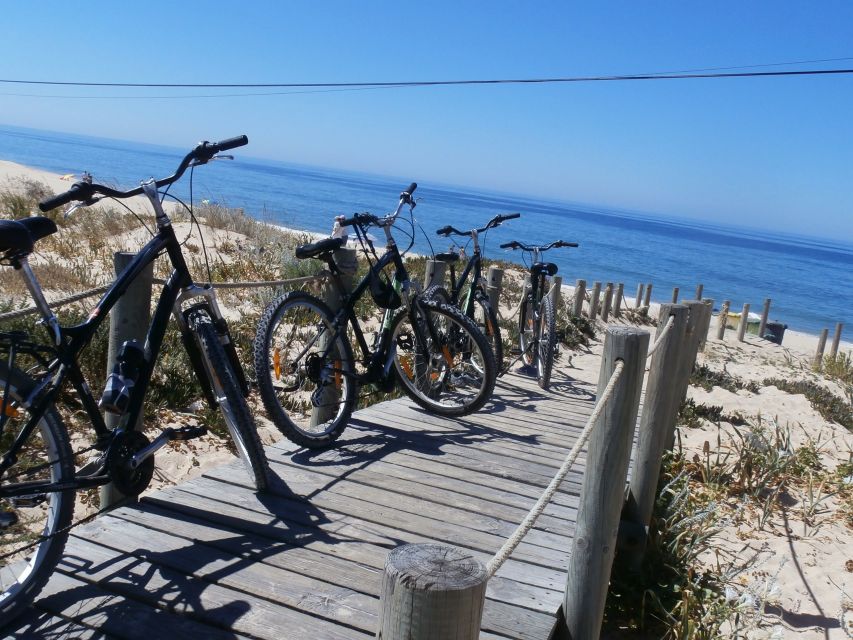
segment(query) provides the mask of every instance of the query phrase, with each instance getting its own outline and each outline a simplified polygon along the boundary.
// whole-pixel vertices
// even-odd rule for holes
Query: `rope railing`
[[[198,283],[202,284],[209,284],[215,289],[252,288],[270,287],[303,284],[323,280],[328,275],[325,271],[317,275],[281,280]],[[50,303],[49,306],[54,309],[98,295],[102,294],[107,291],[112,284],[98,287],[63,298]],[[39,313],[39,309],[35,307],[16,310],[0,314],[0,322],[19,318]],[[154,278],[153,283],[162,285],[166,283],[164,279]]]
[[[670,315],[668,319],[666,324],[660,334],[656,339],[653,345],[649,349],[647,353],[647,357],[651,357],[651,356],[658,348],[662,343],[664,339],[667,334],[671,329],[674,324],[674,317]]]
[[[486,567],[486,572],[489,577],[494,575],[517,547],[523,538],[530,530],[549,502],[576,461],[588,439],[606,403],[612,394],[624,368],[624,363],[621,359],[615,363],[613,371],[607,385],[599,398],[593,411],[577,441],[567,456],[559,470],[548,486],[522,522],[489,562]]]

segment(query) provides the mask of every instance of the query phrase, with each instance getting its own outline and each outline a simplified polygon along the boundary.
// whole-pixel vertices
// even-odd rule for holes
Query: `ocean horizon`
[[[210,163],[193,174],[193,193],[196,200],[208,199],[239,208],[264,221],[318,233],[330,233],[334,216],[363,210],[379,214],[394,210],[399,192],[413,181],[419,183],[413,251],[424,254],[448,249],[448,241],[437,237],[434,230],[449,223],[461,229],[484,225],[495,214],[518,211],[522,217],[488,233],[485,244],[486,257],[521,262],[521,253],[498,249],[499,244],[513,239],[530,244],[543,244],[559,239],[579,242],[579,249],[554,249],[545,257],[558,265],[565,285],[577,280],[624,283],[626,299],[633,302],[638,283],[653,283],[653,301],[670,302],[674,286],[680,289],[680,300],[692,298],[698,283],[704,286],[703,296],[714,299],[715,308],[730,299],[732,311],[739,311],[744,303],[750,303],[752,312],[760,312],[765,297],[772,300],[770,319],[813,335],[847,320],[853,299],[853,243],[830,239],[691,219],[430,182],[427,176],[389,177],[251,157],[251,139],[249,145],[232,151],[236,160]],[[146,178],[170,175],[195,142],[173,147],[0,125],[0,159],[60,174],[91,172],[99,182],[130,188]],[[189,197],[189,180],[185,178],[171,190],[180,198]],[[405,248],[408,224],[402,223],[396,237]]]

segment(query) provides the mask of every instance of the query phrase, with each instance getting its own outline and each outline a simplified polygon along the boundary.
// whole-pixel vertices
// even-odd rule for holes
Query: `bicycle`
[[[255,367],[258,387],[268,414],[284,435],[302,447],[321,448],[329,445],[341,435],[356,404],[359,387],[372,384],[382,391],[391,392],[397,383],[412,400],[429,411],[446,416],[462,416],[483,407],[495,387],[496,367],[489,345],[474,323],[456,308],[418,293],[413,286],[402,257],[410,246],[401,252],[390,231],[406,204],[411,212],[416,204],[411,195],[417,186],[414,182],[401,195],[395,211],[381,218],[367,212],[336,219],[342,228],[352,227],[369,265],[368,272],[350,292],[345,288],[334,253],[345,245],[346,238],[332,237],[296,249],[298,259],[316,258],[326,263],[333,292],[341,299],[340,310],[333,312],[322,300],[302,291],[286,293],[269,304],[259,323],[254,346]],[[383,313],[370,347],[355,311],[356,304],[367,290]],[[366,230],[372,226],[383,230],[386,238],[385,252],[379,257]],[[357,361],[347,331],[354,337],[360,356]],[[395,268],[393,279],[384,273],[386,266]]]
[[[448,225],[436,231],[438,235],[446,237],[453,235],[470,237],[473,244],[473,252],[457,280],[454,265],[464,254],[464,249],[435,254],[434,259],[447,264],[450,270],[450,279],[451,287],[449,292],[441,286],[433,286],[427,295],[438,295],[445,301],[461,309],[466,316],[473,319],[488,340],[493,352],[498,370],[503,368],[503,345],[496,309],[492,308],[486,289],[485,281],[482,275],[482,254],[479,242],[480,235],[508,220],[520,218],[519,213],[497,215],[482,228],[474,228],[467,231],[461,231],[452,226]]]
[[[558,270],[557,264],[541,262],[541,255],[544,251],[559,247],[577,247],[579,243],[567,242],[560,240],[547,245],[537,246],[530,246],[514,241],[502,244],[500,248],[518,249],[532,253],[532,261],[529,269],[530,281],[524,292],[519,312],[519,338],[520,358],[526,367],[535,370],[539,387],[548,390],[556,348],[556,311],[553,305],[553,300],[549,294],[549,278],[554,276]]]
[[[148,486],[154,472],[154,452],[172,440],[187,440],[205,434],[205,427],[166,428],[152,441],[135,429],[170,316],[174,315],[195,373],[212,408],[219,408],[254,488],[259,492],[267,489],[269,468],[245,398],[249,389],[211,285],[197,285],[190,275],[180,244],[157,191],[177,181],[187,169],[206,164],[220,152],[247,144],[248,140],[244,135],[215,143],[203,142],[185,156],[171,177],[143,182],[140,187],[125,192],[87,181],[75,183],[70,190],[39,203],[43,213],[76,200],[69,212],[107,197],[123,199],[143,193],[154,208],[157,231],[100,299],[86,320],[76,326],[62,326],[52,311],[27,260],[37,241],[58,231],[55,223],[47,217],[0,221],[0,262],[19,270],[49,334],[50,344],[41,344],[24,332],[0,333],[0,524],[0,620],[10,620],[24,609],[44,585],[60,559],[72,525],[73,502],[77,491],[112,483],[124,496],[136,496]],[[99,402],[95,400],[77,361],[110,311],[144,269],[162,254],[168,256],[173,268],[159,298],[143,345],[128,340],[119,351],[118,361]],[[69,382],[92,426],[95,444],[91,447],[74,451],[56,404],[64,385]],[[98,406],[120,416],[117,428],[108,430]],[[79,470],[75,468],[76,458],[94,450],[95,458]]]

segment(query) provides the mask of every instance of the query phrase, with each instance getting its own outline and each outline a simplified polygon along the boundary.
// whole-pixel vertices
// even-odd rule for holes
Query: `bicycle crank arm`
[[[189,440],[206,434],[208,430],[204,427],[183,427],[179,429],[171,428],[164,429],[159,436],[147,446],[136,453],[130,460],[130,465],[132,469],[137,469],[141,464],[169,442],[177,440],[182,441]]]

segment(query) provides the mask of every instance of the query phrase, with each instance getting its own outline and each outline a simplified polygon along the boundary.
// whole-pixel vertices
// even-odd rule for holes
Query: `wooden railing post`
[[[836,358],[839,350],[841,338],[843,327],[843,323],[837,323],[829,355],[832,358]]]
[[[613,314],[615,318],[621,318],[621,306],[624,295],[624,283],[618,283],[614,296],[613,307]]]
[[[562,278],[561,276],[553,276],[551,283],[551,288],[548,292],[551,298],[552,304],[555,313],[556,315],[561,298]]]
[[[727,326],[728,316],[731,302],[729,300],[725,300],[721,306],[720,313],[718,320],[717,339],[723,340]]]
[[[335,385],[326,385],[323,389],[319,398],[319,406],[313,406],[310,419],[310,426],[317,426],[332,418],[337,410],[337,406],[340,396]],[[341,273],[340,277],[346,291],[352,291],[352,282],[357,266],[357,253],[355,249],[349,248],[335,250],[334,259]],[[323,291],[323,299],[333,313],[340,310],[342,302],[340,293],[331,279],[326,279]],[[323,342],[318,346],[322,349],[327,343]],[[327,336],[323,336],[320,340],[326,340]]]
[[[701,283],[697,285],[696,289],[695,298],[693,299],[702,299],[703,289],[703,283],[702,285]]]
[[[457,548],[438,544],[423,543],[402,545],[391,551],[387,558],[382,579],[377,640],[475,640],[479,638],[488,577],[485,567],[469,552]]]
[[[573,315],[579,318],[582,314],[583,306],[586,290],[586,281],[578,278],[574,294],[573,307]]]
[[[824,352],[829,330],[825,328],[821,332],[813,362],[813,367],[818,370],[822,370]]]
[[[572,541],[563,606],[566,627],[563,631],[573,640],[595,639],[599,638],[610,575],[624,501],[626,477],[637,416],[649,338],[649,333],[634,327],[611,325],[606,330],[597,394],[600,398],[619,359],[625,364],[622,375],[595,423],[589,440],[586,470],[580,495],[576,529]]]
[[[650,522],[658,485],[662,456],[668,442],[673,441],[680,398],[676,395],[678,387],[672,382],[679,371],[689,308],[685,305],[662,304],[658,322],[657,337],[661,334],[671,316],[673,324],[651,358],[631,480],[625,518],[647,530]],[[643,546],[639,545],[626,552],[635,555],[635,566],[642,556]]]
[[[710,329],[713,311],[713,307],[714,299],[704,298],[702,302],[704,306],[704,313],[701,324],[698,349],[700,351],[704,351]]]
[[[772,299],[768,298],[764,300],[762,312],[758,331],[758,335],[760,338],[764,338],[765,333],[768,320],[770,307]]]
[[[594,321],[598,314],[599,304],[600,300],[601,282],[594,282],[592,291],[590,295],[589,318]]]
[[[643,315],[647,316],[649,312],[651,301],[652,287],[652,283],[647,283],[646,287],[643,305]]]
[[[637,309],[642,305],[645,287],[643,283],[638,284],[636,297],[635,304],[635,309]]]
[[[750,307],[750,303],[745,303],[743,306],[739,324],[738,329],[737,338],[739,342],[744,342],[747,326]]]
[[[605,288],[601,312],[602,320],[606,323],[609,318],[613,292],[613,283],[607,282]]]
[[[150,320],[150,311],[152,295],[153,263],[148,265],[130,286],[126,292],[111,310],[108,346],[107,369],[107,377],[112,372],[116,358],[124,342],[128,340],[137,340],[144,343]],[[111,483],[100,487],[100,507],[104,508],[122,501],[127,498]],[[114,256],[114,270],[117,277],[122,273],[135,257],[136,253],[116,252]],[[113,413],[105,412],[105,421],[107,428],[112,429],[119,425],[120,416]],[[141,415],[139,421],[129,427],[140,430],[142,419]]]
[[[424,283],[424,289],[426,289],[433,285],[443,285],[444,283],[447,264],[443,261],[428,259],[426,263]]]
[[[704,312],[704,304],[700,301],[688,301],[684,303],[688,310],[687,323],[681,352],[682,356],[677,375],[673,378],[673,382],[677,387],[678,407],[686,397],[689,380],[696,362],[700,337],[701,323]],[[666,446],[671,447],[673,442],[668,442]]]
[[[678,303],[679,291],[679,287],[674,287],[673,289],[672,300],[672,304],[676,304]]]
[[[495,313],[498,313],[500,302],[500,294],[502,286],[502,281],[504,273],[502,268],[495,266],[489,266],[487,273],[487,293],[491,308],[495,310]]]

